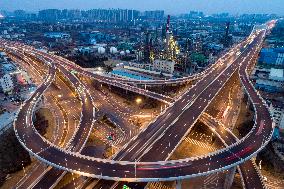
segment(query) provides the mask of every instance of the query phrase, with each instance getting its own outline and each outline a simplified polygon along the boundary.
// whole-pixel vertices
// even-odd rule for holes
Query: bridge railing
[[[250,93],[252,91],[248,92],[248,88],[253,89],[253,92],[256,92],[251,82],[249,81],[247,72],[245,75],[241,74],[241,81],[244,88],[250,99],[253,103],[256,113],[256,118],[255,123],[252,130],[242,139],[241,140],[225,149],[209,154],[202,156],[192,158],[188,158],[180,160],[163,161],[151,162],[140,162],[140,164],[149,165],[155,165],[159,164],[160,165],[180,163],[190,163],[195,160],[208,157],[215,155],[217,155],[225,151],[229,150],[242,142],[250,136],[254,130],[255,130],[258,118],[257,113],[257,109],[254,103],[254,100]],[[48,141],[44,139],[43,140],[44,142],[62,152],[80,158],[86,159],[90,161],[95,161],[105,163],[116,164],[127,165],[131,165],[135,166],[137,162],[119,161],[109,160],[91,157],[82,155],[78,153],[73,152],[69,152],[56,146]],[[251,158],[254,154],[258,152],[263,148],[265,144],[267,144],[272,136],[272,131],[269,136],[266,138],[269,140],[265,140],[263,145],[258,149],[254,152],[246,157],[234,163],[218,169],[212,170],[205,172],[199,173],[192,175],[173,177],[165,180],[173,180],[192,177],[194,176],[207,174],[227,169],[247,160]],[[61,165],[57,165],[53,162],[49,162],[42,157],[35,153],[30,149],[27,150],[45,162],[47,162],[51,165],[58,167],[65,170],[85,175],[89,175],[94,176],[89,173],[83,173],[77,170],[72,170],[69,168],[65,167]],[[161,178],[137,178],[138,182],[139,180],[145,180],[149,181],[156,180],[162,180]],[[259,99],[263,100],[260,95],[256,93]],[[102,178],[108,178],[107,176],[103,176],[101,175]],[[96,177],[100,177],[101,176],[95,175]],[[118,179],[122,179],[120,178],[115,178]],[[246,78],[243,77],[246,76]],[[22,142],[21,139],[20,142]],[[272,130],[273,132],[273,127]]]

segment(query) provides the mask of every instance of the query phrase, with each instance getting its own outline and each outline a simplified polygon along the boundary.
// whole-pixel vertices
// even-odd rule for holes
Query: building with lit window
[[[161,71],[159,72],[171,73],[171,75],[174,71],[175,62],[167,60],[166,60],[156,59],[158,60],[154,60],[153,65],[154,70]]]
[[[8,93],[8,94],[12,93],[12,92],[14,88],[14,86],[12,78],[10,75],[11,74],[5,74],[4,76],[0,78],[0,81],[1,89],[4,93]]]

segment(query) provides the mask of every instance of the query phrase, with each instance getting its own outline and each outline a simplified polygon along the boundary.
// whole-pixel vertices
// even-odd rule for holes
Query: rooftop
[[[279,69],[271,68],[270,74],[269,77],[270,79],[275,80],[284,81],[284,71],[283,69]]]

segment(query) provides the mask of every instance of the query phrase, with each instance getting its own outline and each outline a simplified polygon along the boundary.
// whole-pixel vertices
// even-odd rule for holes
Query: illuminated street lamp
[[[142,99],[141,98],[137,98],[136,101],[137,104],[141,104],[142,103]]]

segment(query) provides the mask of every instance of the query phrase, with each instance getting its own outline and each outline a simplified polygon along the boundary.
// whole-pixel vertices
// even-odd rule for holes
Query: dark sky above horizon
[[[0,9],[12,11],[17,9],[21,9],[29,11],[37,11],[43,9],[51,8],[64,9],[81,9],[104,8],[124,8],[142,10],[164,10],[168,13],[173,14],[177,14],[189,12],[191,10],[199,10],[204,12],[208,14],[224,12],[228,12],[232,14],[253,13],[273,13],[281,15],[284,15],[284,0],[0,0]]]

